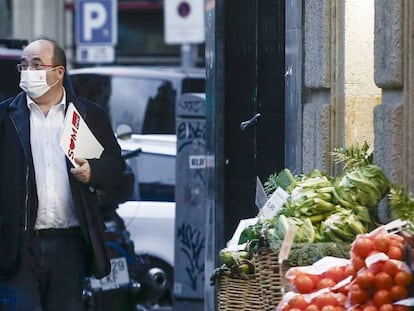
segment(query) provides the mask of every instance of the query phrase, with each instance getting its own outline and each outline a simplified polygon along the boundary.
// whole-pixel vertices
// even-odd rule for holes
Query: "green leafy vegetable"
[[[391,215],[393,219],[399,219],[404,220],[408,222],[407,231],[414,232],[414,197],[408,192],[404,186],[394,184],[390,186],[390,190],[388,194],[388,200],[391,210]]]
[[[362,165],[366,165],[373,164],[373,154],[372,156],[373,149],[369,147],[370,146],[365,141],[361,148],[357,145],[346,148],[335,148],[331,153],[332,159],[333,157],[334,162],[339,163],[344,163],[344,171],[351,170]]]
[[[294,176],[289,169],[286,168],[280,172],[279,173],[270,175],[268,179],[264,184],[264,188],[267,195],[271,195],[278,187],[280,187],[285,190],[287,190],[289,186],[295,183],[295,178]]]
[[[275,223],[274,230],[268,230],[269,233],[267,237],[270,240],[275,240],[280,241],[284,239],[286,233],[290,226],[296,226],[297,230],[295,237],[295,242],[307,242],[312,243],[315,238],[315,231],[313,226],[310,220],[306,218],[302,219],[293,217],[287,217],[283,215],[280,215]]]
[[[341,242],[352,242],[358,234],[363,234],[368,232],[368,228],[362,224],[362,223],[355,214],[353,214],[352,210],[342,209],[342,210],[329,216],[326,220],[322,222],[320,228],[321,234],[325,237],[324,241]]]

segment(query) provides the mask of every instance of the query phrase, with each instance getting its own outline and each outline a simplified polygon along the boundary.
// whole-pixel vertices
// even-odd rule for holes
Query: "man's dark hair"
[[[50,42],[53,46],[54,49],[53,54],[53,61],[54,65],[62,65],[66,69],[67,62],[66,57],[65,51],[64,50],[59,44],[57,41],[47,37],[42,37],[44,36],[40,37],[36,37],[32,42],[34,41],[43,40]]]

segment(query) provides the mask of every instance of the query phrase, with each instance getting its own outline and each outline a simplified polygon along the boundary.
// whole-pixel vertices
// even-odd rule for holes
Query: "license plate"
[[[126,258],[122,257],[120,258],[113,258],[109,261],[111,261],[111,271],[109,275],[101,279],[91,278],[91,285],[92,289],[96,290],[98,289],[106,291],[107,290],[117,289],[118,288],[129,284],[129,276]]]

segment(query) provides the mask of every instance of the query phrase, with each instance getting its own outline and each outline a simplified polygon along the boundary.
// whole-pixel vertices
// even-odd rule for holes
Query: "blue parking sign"
[[[76,40],[77,45],[115,45],[117,42],[117,0],[76,0],[75,12]]]

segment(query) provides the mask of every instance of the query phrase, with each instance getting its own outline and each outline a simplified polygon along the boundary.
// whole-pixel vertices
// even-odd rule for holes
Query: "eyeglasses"
[[[28,63],[23,63],[17,64],[17,69],[19,72],[24,71],[29,69],[29,67],[33,69],[34,70],[41,70],[45,68],[55,68],[60,66],[62,65],[56,65],[44,64],[37,62],[33,62],[35,63],[26,64]]]

